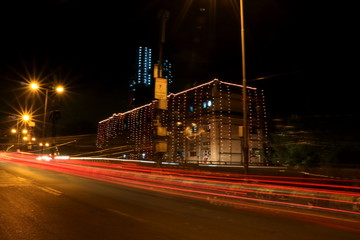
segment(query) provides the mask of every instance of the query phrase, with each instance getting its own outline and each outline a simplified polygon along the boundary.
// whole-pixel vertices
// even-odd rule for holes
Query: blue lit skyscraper
[[[137,60],[137,67],[136,84],[142,84],[146,86],[150,86],[151,84],[152,76],[151,72],[152,66],[152,51],[150,48],[146,47],[139,47],[138,51]]]
[[[140,46],[137,52],[135,70],[135,77],[131,80],[130,85],[130,106],[134,107],[139,106],[145,103],[145,101],[152,98],[151,92],[152,78],[153,80],[152,71],[152,50],[149,48]]]
[[[152,49],[148,47],[140,46],[137,51],[135,67],[135,73],[134,77],[130,82],[130,107],[137,107],[152,101],[154,96],[153,88],[154,84],[154,75],[153,77],[154,65],[152,59]],[[172,68],[171,64],[168,60],[164,60],[162,66],[162,77],[168,79],[168,87],[170,87],[173,81],[172,72]]]
[[[172,67],[171,63],[167,60],[165,59],[162,64],[162,77],[167,79],[168,81],[168,87],[170,87],[172,85],[173,81],[172,71]]]

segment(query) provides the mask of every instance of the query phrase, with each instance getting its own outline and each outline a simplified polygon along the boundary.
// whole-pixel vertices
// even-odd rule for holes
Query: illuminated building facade
[[[167,99],[168,105],[166,111],[162,111],[161,119],[157,122],[156,115],[157,100],[127,112],[115,114],[108,118],[98,123],[97,148],[107,148],[119,146],[123,146],[124,151],[118,153],[118,158],[153,160],[155,155],[154,133],[159,132],[158,125],[165,129],[166,149],[161,160],[168,162],[212,164],[242,164],[243,160],[241,144],[242,139],[239,135],[239,127],[243,125],[242,114],[242,85],[215,80],[175,94],[170,94]],[[250,133],[250,165],[265,165],[264,152],[266,151],[267,127],[265,103],[263,91],[255,88],[247,87],[248,98]]]

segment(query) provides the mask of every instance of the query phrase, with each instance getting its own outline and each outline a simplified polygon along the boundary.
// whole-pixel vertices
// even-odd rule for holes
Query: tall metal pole
[[[17,118],[16,123],[16,129],[17,133],[16,131],[17,145],[17,151],[20,152],[20,129],[19,118]]]
[[[43,143],[41,147],[41,154],[43,154],[44,146],[45,143],[44,142],[46,134],[46,127],[47,113],[48,97],[48,89],[45,89],[45,97],[44,110],[44,114],[42,130],[42,141]]]
[[[159,58],[158,63],[157,76],[155,82],[155,98],[158,98],[156,97],[157,81],[159,81],[163,77],[162,73],[163,67],[163,49],[165,42],[165,37],[166,23],[169,17],[169,12],[166,10],[160,10],[158,13],[158,17],[160,21],[160,25],[159,48]],[[165,111],[167,104],[167,99],[158,99],[158,105],[155,114],[156,112],[156,120],[158,123],[156,124],[155,139],[155,157],[157,164],[157,166],[161,167],[161,160],[163,156],[164,152],[164,150],[160,148],[160,143],[162,146],[164,138],[163,134],[159,134],[159,129],[161,126],[161,115],[162,111]],[[167,93],[164,94],[167,95]],[[166,85],[167,87],[167,82]]]
[[[162,78],[163,57],[163,48],[165,41],[165,37],[166,23],[169,17],[169,12],[166,10],[162,10],[159,12],[159,16],[161,23],[160,39],[159,44],[159,58],[158,77],[161,78]]]
[[[242,63],[242,71],[243,99],[243,131],[243,149],[244,168],[245,174],[248,174],[249,156],[249,129],[248,118],[247,93],[247,85],[246,74],[245,53],[245,40],[244,19],[243,4],[243,0],[240,0],[240,19],[241,37],[241,41]]]

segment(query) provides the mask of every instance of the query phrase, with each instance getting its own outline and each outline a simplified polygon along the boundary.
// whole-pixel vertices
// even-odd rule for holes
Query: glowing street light
[[[12,134],[16,134],[16,138],[18,149],[19,152],[20,148],[20,136],[22,132],[24,135],[28,133],[28,130],[26,128],[21,131],[20,130],[21,125],[20,122],[21,121],[26,124],[24,125],[27,126],[27,123],[31,120],[31,116],[28,114],[25,114],[21,115],[14,116],[16,119],[16,128],[12,128],[11,131]]]
[[[60,85],[55,88],[56,92],[61,93],[64,91],[64,87]]]
[[[23,121],[29,121],[30,120],[30,116],[26,114],[22,116]]]
[[[42,139],[44,142],[44,140],[46,136],[46,125],[47,115],[48,99],[49,89],[44,87],[40,87],[40,86],[37,82],[33,82],[29,84],[30,89],[35,90],[43,90],[45,91],[44,110],[43,122],[42,131]],[[64,92],[64,87],[60,85],[57,85],[53,90],[58,93],[60,94]],[[41,145],[41,153],[43,153],[43,145]]]
[[[34,83],[30,83],[30,88],[35,90],[39,88],[39,85],[37,83],[33,82]]]

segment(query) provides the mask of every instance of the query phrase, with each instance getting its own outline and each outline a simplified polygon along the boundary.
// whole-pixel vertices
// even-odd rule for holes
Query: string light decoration
[[[184,126],[186,126],[186,114],[188,103],[187,104],[188,99],[187,94],[188,96],[188,93],[184,93],[183,96],[184,96],[184,100],[183,105],[181,117],[181,124],[179,124],[179,129],[178,133],[179,137],[182,136],[184,136]],[[186,160],[185,155],[186,151],[187,153],[186,146],[186,137],[181,137],[180,140],[181,140],[181,144],[179,150],[178,148],[179,155],[178,157],[180,161],[180,163],[185,163],[184,161]]]
[[[177,116],[180,114],[177,112],[173,112],[173,111],[169,114],[171,114],[171,117],[170,128],[168,129],[170,134],[171,134],[169,138],[170,143],[169,145],[171,146],[169,156],[173,158],[175,157],[175,149],[177,148],[176,145],[175,141],[177,136],[176,137],[175,124],[177,120]],[[175,109],[176,107],[176,102],[174,99],[174,95],[171,95],[169,98],[170,106],[172,107],[169,109]],[[177,105],[179,105],[178,103]]]
[[[222,82],[219,86],[219,108],[220,106],[219,113],[219,126],[218,124],[219,134],[220,148],[218,152],[219,152],[219,156],[218,159],[214,160],[217,162],[220,161],[221,156],[223,152],[223,145],[224,147],[223,138],[223,109],[224,105],[223,100],[223,88],[222,90],[223,85]]]
[[[226,85],[227,89],[227,95],[228,103],[227,101],[228,111],[227,110],[228,118],[228,125],[227,123],[228,131],[228,152],[231,153],[232,151],[232,145],[233,141],[232,134],[232,123],[231,118],[232,120],[231,111],[231,94],[230,89],[228,85]],[[232,154],[229,154],[229,163],[232,164]]]
[[[211,81],[175,94],[168,95],[168,110],[161,113],[161,126],[166,128],[167,151],[163,156],[162,161],[185,163],[208,164],[239,164],[243,162],[241,155],[241,141],[238,130],[242,123],[242,110],[241,106],[242,85],[221,81],[215,79]],[[154,160],[154,134],[157,130],[156,121],[156,115],[157,99],[150,103],[123,113],[114,114],[110,117],[99,122],[97,136],[97,147],[102,149],[118,145],[129,146],[127,158]],[[248,99],[250,138],[250,155],[249,162],[252,166],[265,164],[262,153],[268,151],[266,146],[268,133],[264,91],[251,87],[247,87]]]
[[[217,127],[216,121],[217,122],[216,118],[216,114],[217,110],[218,109],[220,104],[216,101],[214,100],[216,99],[218,95],[219,81],[216,81],[212,87],[212,99],[213,103],[210,120],[210,127],[209,132],[210,130],[210,146],[208,160],[211,162],[215,161],[216,152],[216,145],[212,144],[211,143],[212,143],[216,142],[217,136],[216,126]]]
[[[198,101],[200,103],[198,107],[198,121],[193,123],[196,125],[193,125],[193,131],[196,137],[196,140],[197,144],[194,148],[196,153],[196,158],[194,159],[196,162],[200,162],[200,159],[203,159],[203,153],[201,148],[202,142],[202,135],[198,134],[202,129],[203,122],[202,117],[203,110],[206,108],[206,102],[203,100],[207,100],[203,98],[203,91],[206,86],[202,87],[204,88],[199,88]]]
[[[252,101],[254,96],[252,91],[247,91],[248,99],[248,112],[249,122],[248,120],[249,126],[249,155],[250,153],[249,161],[249,165],[252,165],[253,163],[253,154],[252,154],[254,147],[254,134],[256,131],[255,127],[254,129],[254,124],[253,115],[254,117],[253,101]]]

